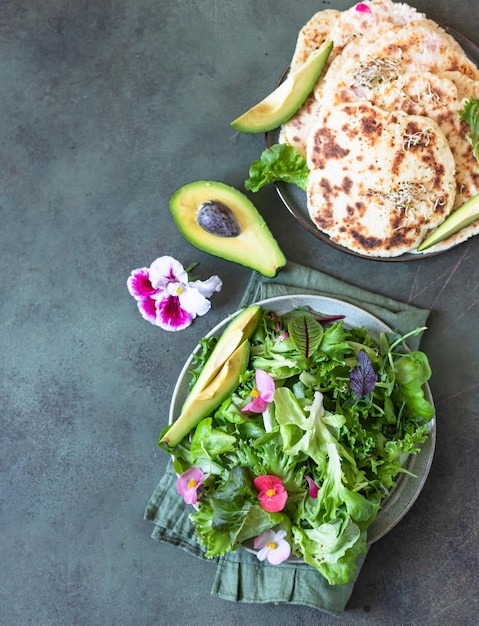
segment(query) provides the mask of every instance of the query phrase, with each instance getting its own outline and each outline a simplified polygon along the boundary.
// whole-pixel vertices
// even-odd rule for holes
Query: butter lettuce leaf
[[[267,184],[281,181],[293,184],[306,191],[309,169],[305,159],[297,149],[292,146],[284,144],[275,144],[263,151],[259,160],[255,160],[251,165],[249,171],[249,177],[245,182],[245,188],[250,191],[255,192]]]

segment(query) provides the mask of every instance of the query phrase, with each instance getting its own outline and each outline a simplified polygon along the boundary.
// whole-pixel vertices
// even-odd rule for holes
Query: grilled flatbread
[[[278,141],[295,146],[308,160],[312,171],[308,193],[308,209],[315,224],[340,244],[370,256],[394,256],[407,252],[414,252],[422,239],[468,199],[479,193],[479,167],[466,136],[470,129],[458,116],[467,98],[479,98],[479,69],[467,56],[455,39],[437,24],[408,5],[387,0],[373,0],[363,3],[371,10],[358,12],[355,6],[342,12],[328,10],[317,13],[300,32],[293,61],[300,65],[314,49],[330,38],[335,44],[325,73],[318,82],[313,93],[294,117],[282,126]],[[383,141],[378,141],[371,151],[365,138],[352,130],[348,145],[350,154],[372,166],[371,158],[377,158],[385,182],[390,179],[392,191],[411,181],[416,191],[426,184],[427,194],[416,193],[407,213],[408,219],[393,236],[386,227],[388,205],[391,211],[389,223],[397,224],[398,214],[386,197],[382,186],[377,195],[364,196],[363,183],[374,189],[378,184],[380,172],[358,167],[358,162],[345,157],[340,168],[350,168],[349,177],[353,182],[349,205],[366,200],[372,207],[368,212],[367,226],[361,223],[353,237],[353,212],[346,218],[347,193],[328,196],[328,206],[335,216],[334,223],[325,219],[321,204],[326,201],[317,180],[322,181],[324,191],[326,179],[331,189],[341,188],[345,170],[330,165],[321,173],[313,159],[313,152],[318,146],[318,133],[324,133],[331,123],[341,145],[338,121],[344,118],[347,104],[354,105],[353,109],[369,104],[377,110],[378,119],[400,126],[387,132],[402,139],[395,146],[397,159],[403,149],[403,169],[411,168],[415,157],[422,158],[429,152],[428,158],[444,166],[443,189],[434,196],[428,184],[412,178],[394,179],[391,175],[392,157]],[[445,249],[479,232],[479,221],[429,250]],[[363,233],[375,231],[374,220],[378,220],[377,232],[371,240]],[[421,118],[410,125],[412,118],[403,115]],[[416,216],[415,234],[411,216]],[[360,243],[360,229],[366,238]]]
[[[446,139],[440,128],[428,117],[409,115],[401,111],[387,112],[367,102],[345,104],[332,108],[312,131],[308,144],[307,159],[311,171],[307,193],[308,207],[311,217],[320,230],[328,234],[332,240],[357,252],[371,256],[397,256],[417,247],[429,229],[440,224],[453,206],[455,195],[455,161]],[[424,140],[411,143],[408,138],[422,136]]]

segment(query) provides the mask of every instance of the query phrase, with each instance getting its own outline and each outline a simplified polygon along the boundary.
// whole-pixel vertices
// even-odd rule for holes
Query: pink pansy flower
[[[260,369],[258,369],[255,374],[256,388],[251,391],[252,401],[245,406],[242,410],[242,412],[262,413],[266,410],[267,406],[273,399],[275,388],[275,383],[273,378],[266,372]]]
[[[288,559],[291,553],[291,548],[289,544],[284,538],[286,535],[286,530],[280,530],[276,532],[273,530],[267,530],[255,538],[253,543],[254,548],[258,550],[257,557],[260,561],[267,559],[270,564],[277,565]]]
[[[127,281],[128,290],[137,302],[138,307],[143,318],[153,324],[169,331],[176,331],[181,330],[189,326],[195,317],[203,315],[209,311],[211,304],[208,298],[215,292],[220,291],[223,283],[218,276],[213,276],[205,281],[189,281],[187,272],[179,261],[169,256],[164,256],[155,260],[149,268],[140,268],[132,271]]]
[[[288,493],[284,487],[281,479],[273,475],[262,475],[264,476],[259,476],[254,479],[254,486],[259,491],[258,498],[260,502],[260,506],[267,512],[278,512],[284,509],[288,496]]]
[[[309,490],[309,494],[312,499],[317,498],[318,493],[319,489],[315,482],[313,480],[309,475],[305,474],[304,477],[306,480],[308,484]]]
[[[185,503],[190,504],[196,504],[197,501],[200,495],[198,492],[204,481],[205,475],[201,469],[196,467],[191,467],[181,474],[176,481],[176,488],[178,493],[183,496]]]

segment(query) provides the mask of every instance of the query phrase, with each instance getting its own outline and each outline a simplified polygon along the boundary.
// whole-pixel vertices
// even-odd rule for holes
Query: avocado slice
[[[286,266],[286,259],[264,220],[250,200],[238,190],[223,183],[214,181],[200,180],[183,185],[175,191],[170,199],[170,209],[177,226],[185,238],[194,246],[213,255],[238,263],[256,270],[267,277],[274,277],[282,267]]]
[[[333,47],[333,42],[329,41],[312,54],[301,67],[291,74],[268,96],[232,122],[231,126],[237,130],[248,133],[255,133],[266,132],[279,126],[288,120],[297,112],[311,92],[321,74]]]
[[[460,230],[470,225],[479,219],[479,193],[468,200],[453,213],[430,235],[418,246],[418,251],[422,251],[438,243],[451,236]]]
[[[161,437],[159,443],[174,447],[204,418],[221,405],[222,402],[230,396],[239,384],[240,378],[246,369],[249,361],[250,347],[249,340],[245,340],[226,360],[218,373],[211,382],[198,393],[196,393],[193,399],[185,404],[179,417]]]
[[[258,305],[251,305],[234,317],[227,326],[218,340],[189,394],[183,406],[183,410],[200,393],[210,384],[220,371],[224,364],[233,353],[244,341],[252,336],[258,326],[262,316],[262,308]]]

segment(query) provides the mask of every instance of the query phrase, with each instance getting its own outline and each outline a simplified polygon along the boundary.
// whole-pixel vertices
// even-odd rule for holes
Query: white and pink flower
[[[245,406],[241,410],[242,412],[263,413],[267,410],[267,406],[273,400],[275,388],[275,383],[273,378],[266,372],[258,368],[255,373],[255,377],[256,387],[251,392],[252,400]]]
[[[179,261],[170,256],[162,256],[154,261],[149,268],[144,267],[132,271],[127,281],[127,285],[129,292],[135,299],[142,317],[154,325],[169,331],[177,331],[188,327],[196,316],[201,316],[207,313],[211,307],[209,299],[214,293],[221,290],[222,282],[218,276],[213,276],[205,281],[198,280],[190,281],[187,272]]]
[[[291,548],[289,543],[285,540],[286,532],[285,530],[280,530],[276,532],[273,530],[267,530],[254,539],[254,548],[258,550],[257,557],[260,561],[267,559],[270,564],[274,565],[278,565],[288,559],[291,553]]]

